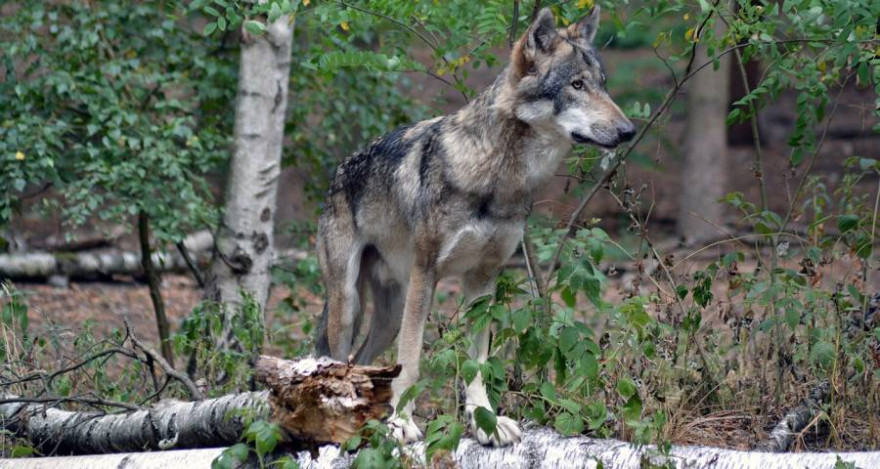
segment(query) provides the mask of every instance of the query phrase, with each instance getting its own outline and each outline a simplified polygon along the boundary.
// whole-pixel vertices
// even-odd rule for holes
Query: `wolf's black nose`
[[[624,124],[618,127],[618,133],[620,142],[626,142],[632,140],[636,133],[636,129],[635,125],[631,122],[627,120]]]

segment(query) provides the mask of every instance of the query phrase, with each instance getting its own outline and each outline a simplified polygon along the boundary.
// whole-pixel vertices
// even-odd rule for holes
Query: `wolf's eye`
[[[577,90],[581,90],[584,86],[584,82],[581,80],[576,80],[572,82],[572,87]]]

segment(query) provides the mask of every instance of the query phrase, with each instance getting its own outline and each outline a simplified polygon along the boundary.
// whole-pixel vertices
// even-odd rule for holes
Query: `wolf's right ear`
[[[548,54],[552,52],[560,38],[559,34],[556,28],[555,19],[551,10],[545,7],[541,9],[534,21],[514,48],[512,56],[513,65],[518,78],[528,74],[533,67],[538,54]]]

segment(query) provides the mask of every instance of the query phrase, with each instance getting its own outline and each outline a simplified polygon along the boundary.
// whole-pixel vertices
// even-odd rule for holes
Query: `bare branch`
[[[134,346],[140,349],[154,360],[159,366],[165,374],[181,382],[187,388],[192,399],[197,400],[201,400],[205,399],[205,395],[186,374],[178,371],[169,364],[161,355],[151,348],[145,345],[132,335],[130,339]],[[129,328],[127,322],[125,327]]]

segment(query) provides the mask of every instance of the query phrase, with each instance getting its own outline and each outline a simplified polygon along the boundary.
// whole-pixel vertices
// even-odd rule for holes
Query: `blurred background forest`
[[[526,242],[511,262],[492,307],[460,314],[457,281],[442,282],[426,362],[422,416],[457,415],[447,374],[467,366],[466,345],[453,331],[483,317],[497,326],[491,375],[492,398],[504,408],[568,434],[584,433],[654,442],[694,443],[743,448],[757,447],[783,412],[823,386],[821,413],[797,438],[798,448],[877,449],[880,445],[880,315],[874,315],[880,284],[875,248],[880,178],[880,4],[867,0],[843,2],[818,0],[642,1],[605,2],[596,46],[607,69],[609,93],[641,129],[633,145],[610,154],[578,147],[535,201]],[[148,1],[89,0],[18,2],[0,4],[0,266],[5,393],[66,397],[96,395],[132,403],[151,393],[140,365],[121,372],[125,357],[90,363],[48,384],[19,382],[30,372],[65,368],[100,347],[124,342],[129,330],[216,393],[248,386],[247,354],[260,348],[291,357],[307,353],[323,294],[313,250],[315,224],[329,175],[341,160],[362,145],[400,125],[458,110],[507,65],[509,50],[540,6],[553,8],[561,27],[590,12],[590,0],[401,1],[397,0]],[[268,147],[247,139],[241,89],[246,74],[257,83],[267,70],[248,71],[243,46],[272,41],[279,21],[290,28],[289,64],[277,56],[273,74],[288,64],[279,131],[267,123]],[[281,158],[257,187],[231,182],[240,165],[255,153]],[[270,212],[230,222],[238,194],[258,200],[278,187]],[[226,228],[256,216],[268,233],[241,246]],[[245,282],[239,251],[266,265],[266,282]],[[227,293],[226,277],[236,285],[259,285],[243,298]],[[225,350],[225,336],[240,345]]]

